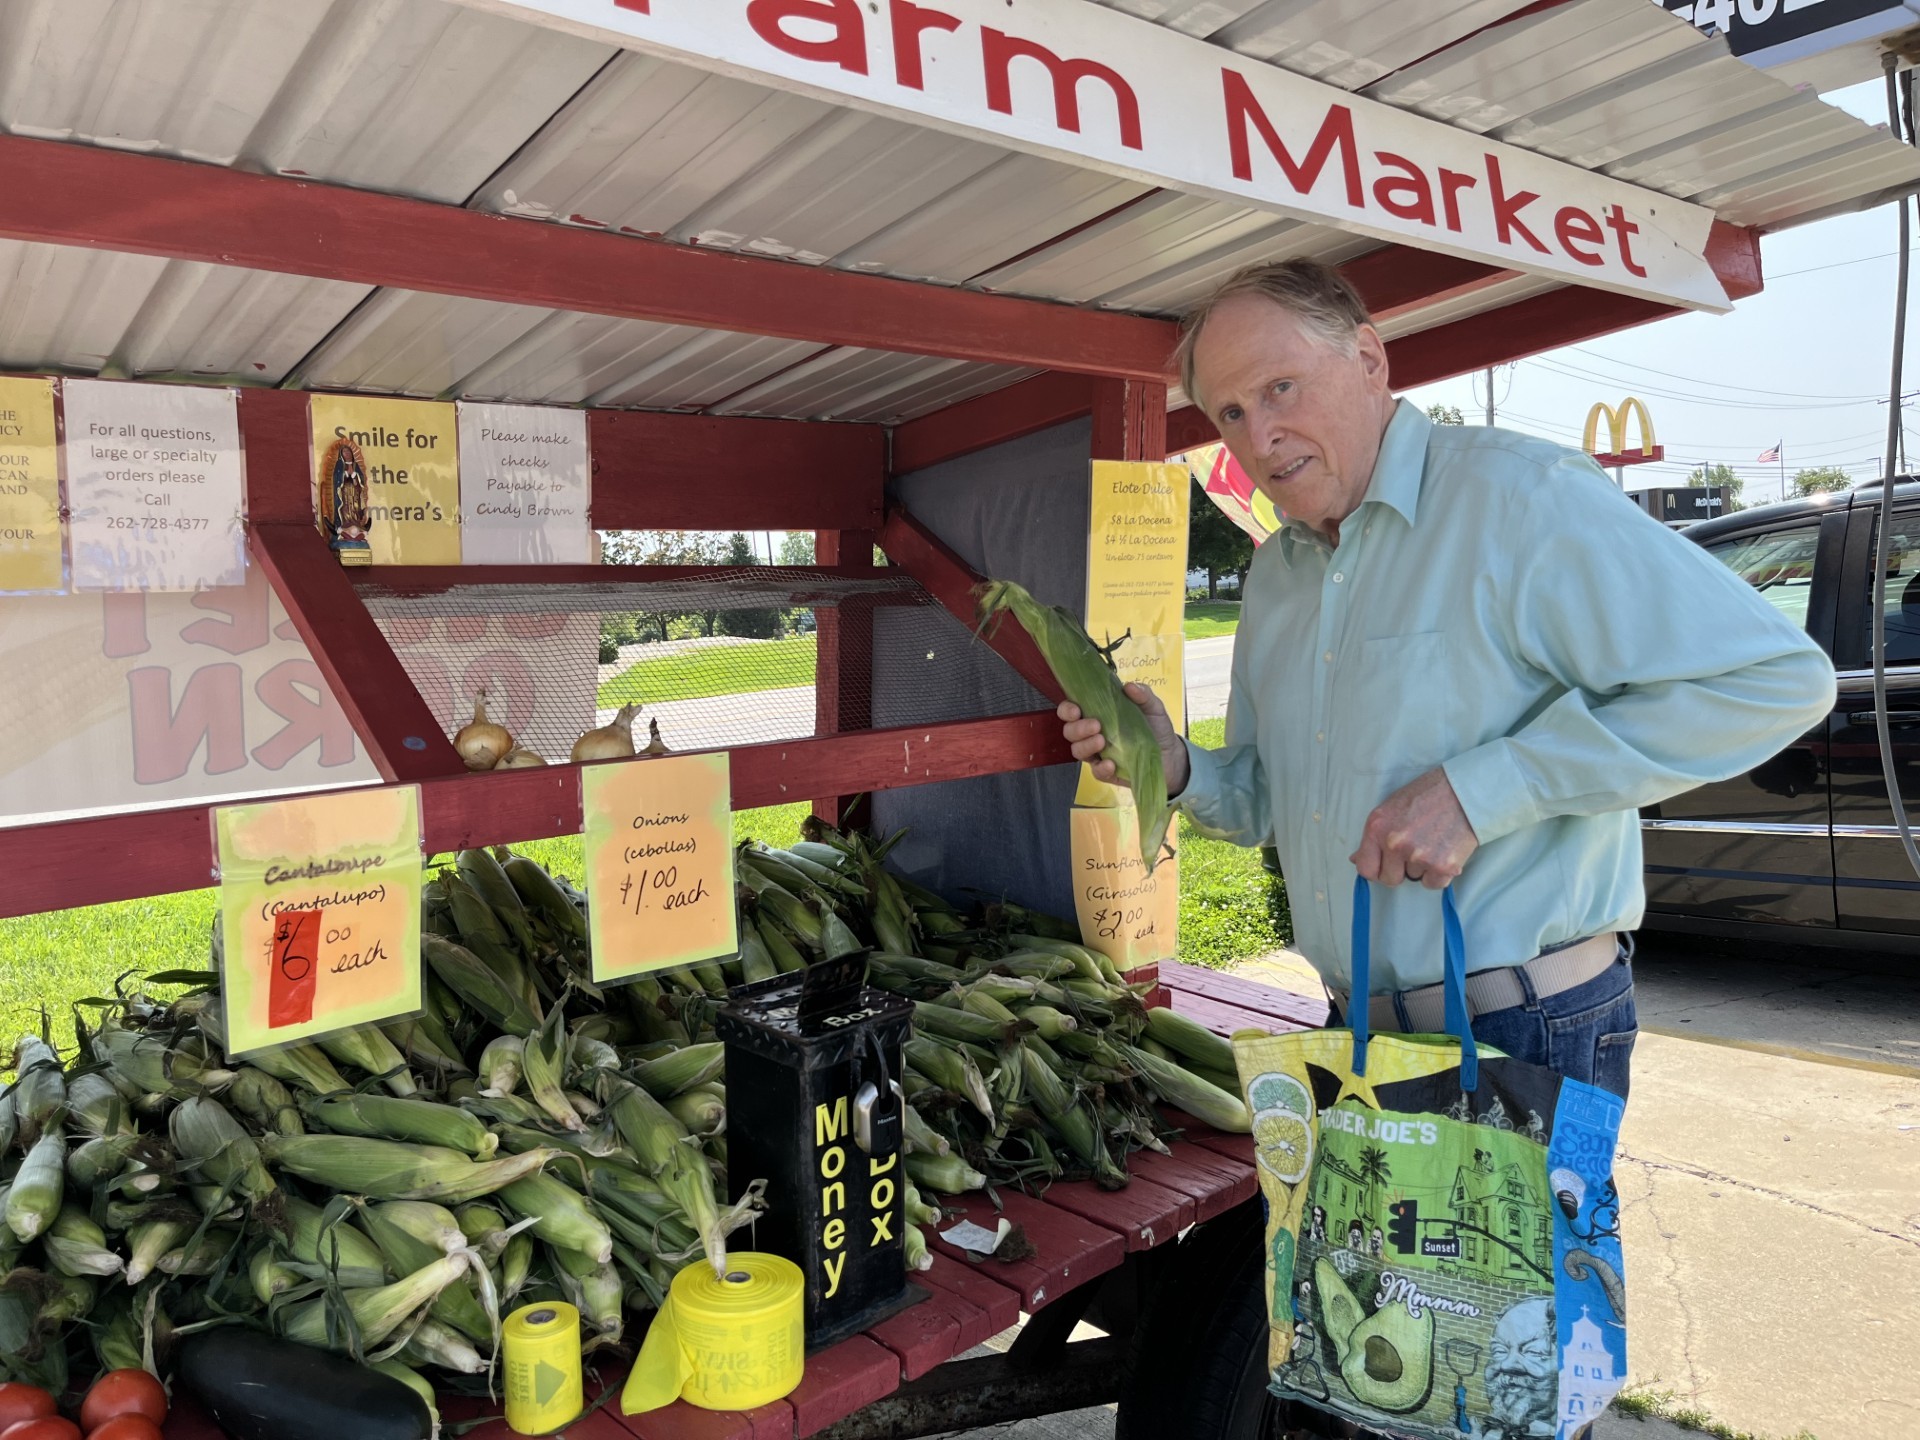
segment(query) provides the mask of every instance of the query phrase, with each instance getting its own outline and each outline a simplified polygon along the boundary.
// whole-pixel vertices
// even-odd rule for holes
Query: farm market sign
[[[938,5],[906,0],[462,0],[469,5],[751,80],[812,94],[1104,171],[1467,258],[1693,308],[1725,311],[1729,302],[1704,255],[1713,212],[1240,57],[1219,47],[1080,0],[942,0]]]

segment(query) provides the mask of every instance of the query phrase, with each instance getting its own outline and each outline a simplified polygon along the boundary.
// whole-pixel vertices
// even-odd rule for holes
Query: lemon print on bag
[[[1284,1110],[1264,1110],[1255,1115],[1252,1122],[1259,1163],[1285,1184],[1298,1184],[1306,1179],[1312,1161],[1312,1137],[1308,1121],[1299,1114]]]
[[[1249,1108],[1255,1111],[1277,1110],[1290,1112],[1305,1118],[1312,1115],[1311,1097],[1305,1085],[1293,1075],[1277,1072],[1268,1072],[1257,1076],[1248,1088]]]

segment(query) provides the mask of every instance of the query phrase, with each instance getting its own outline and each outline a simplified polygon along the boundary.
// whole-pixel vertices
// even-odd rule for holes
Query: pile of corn
[[[4,1223],[0,1232],[0,1372],[62,1392],[69,1368],[151,1366],[155,1347],[184,1331],[246,1318],[298,1341],[355,1355],[431,1393],[423,1369],[483,1376],[495,1361],[501,1317],[519,1305],[554,1298],[580,1307],[589,1350],[620,1341],[626,1312],[656,1307],[677,1270],[701,1256],[724,1268],[727,1234],[755,1213],[757,1190],[726,1206],[722,1047],[711,1037],[712,999],[693,975],[601,992],[589,980],[584,898],[525,857],[471,850],[428,883],[424,907],[425,1013],[229,1063],[222,1043],[217,972],[170,972],[150,979],[191,985],[186,997],[162,1005],[136,993],[76,1017],[79,1050],[65,1065],[42,1039],[22,1039],[14,1054],[19,1079],[0,1099]]]
[[[1125,1155],[1141,1148],[1163,1149],[1170,1129],[1153,1102],[1170,1104],[1217,1129],[1246,1132],[1250,1125],[1228,1042],[1163,1008],[1149,1009],[1104,956],[1080,946],[1068,923],[1009,905],[992,906],[970,921],[939,896],[890,873],[882,863],[892,843],[837,835],[810,821],[807,840],[782,853],[746,846],[740,868],[753,897],[744,903],[743,937],[756,933],[779,969],[794,939],[838,954],[870,942],[869,982],[915,1000],[915,1028],[905,1052],[907,1170],[921,1190],[957,1195],[992,1182],[1038,1189],[1056,1179],[1090,1177],[1115,1189],[1126,1184]],[[937,1213],[923,1206],[912,1218],[925,1222]]]
[[[0,1105],[0,1375],[63,1391],[74,1369],[149,1367],[181,1333],[242,1321],[373,1364],[427,1395],[453,1371],[485,1387],[497,1358],[501,1317],[520,1304],[565,1299],[581,1309],[589,1350],[620,1342],[626,1313],[658,1306],[675,1271],[700,1257],[724,1270],[727,1239],[761,1204],[757,1183],[727,1205],[724,1061],[711,1021],[729,988],[870,948],[870,981],[916,1000],[916,1031],[906,1046],[908,1263],[930,1264],[919,1227],[941,1216],[920,1194],[1088,1175],[1124,1185],[1126,1154],[1169,1133],[1151,1102],[1166,1101],[1219,1128],[1248,1128],[1226,1043],[1142,1002],[1105,960],[1075,944],[1065,923],[1003,905],[971,918],[883,868],[889,846],[815,826],[790,850],[748,843],[739,852],[740,955],[602,991],[591,982],[585,896],[523,856],[472,849],[428,882],[423,909],[424,1014],[230,1062],[221,1036],[217,932],[213,968],[148,976],[189,990],[165,1004],[138,992],[81,1007],[77,1051],[64,1062],[43,1039],[18,1042],[15,1080]]]

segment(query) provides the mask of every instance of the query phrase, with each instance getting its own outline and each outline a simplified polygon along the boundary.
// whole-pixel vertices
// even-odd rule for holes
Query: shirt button
[[[1332,663],[1334,657],[1332,651],[1329,650],[1323,653],[1323,661],[1326,663]]]
[[[1342,583],[1344,579],[1343,573],[1339,572],[1335,572],[1331,577],[1333,583],[1338,584]]]
[[[1326,897],[1324,891],[1315,891],[1315,898],[1317,902],[1324,902]]]
[[[1363,526],[1363,535],[1370,534],[1371,528],[1371,523],[1369,522]]]
[[[1325,731],[1316,732],[1316,742],[1323,743],[1325,738]]]
[[[1319,823],[1322,818],[1321,812],[1314,812],[1312,818],[1315,823]]]

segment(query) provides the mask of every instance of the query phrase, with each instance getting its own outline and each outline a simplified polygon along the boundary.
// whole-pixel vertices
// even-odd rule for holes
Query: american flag
[[[1757,456],[1757,463],[1777,463],[1781,457],[1782,442],[1776,442],[1776,445]]]

